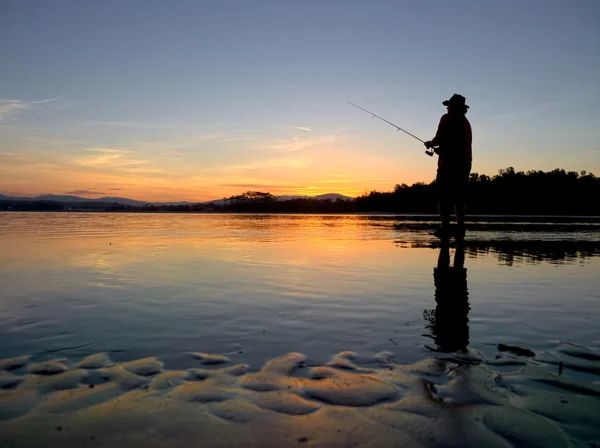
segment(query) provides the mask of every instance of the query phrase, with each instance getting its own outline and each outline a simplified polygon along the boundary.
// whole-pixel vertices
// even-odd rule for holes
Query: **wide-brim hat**
[[[454,94],[449,100],[446,100],[441,103],[445,106],[453,105],[451,106],[461,106],[466,108],[470,108],[466,104],[466,100],[464,96],[458,94]]]

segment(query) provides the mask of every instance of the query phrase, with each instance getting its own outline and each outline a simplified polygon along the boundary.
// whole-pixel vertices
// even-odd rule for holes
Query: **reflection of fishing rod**
[[[420,142],[425,143],[425,141],[407,131],[403,129],[391,122],[355,104],[349,102],[347,103],[370,114],[374,117],[378,118],[394,127],[399,131],[401,131],[420,141]],[[426,150],[425,153],[430,156],[434,156],[433,155],[434,152],[432,148],[431,150]]]

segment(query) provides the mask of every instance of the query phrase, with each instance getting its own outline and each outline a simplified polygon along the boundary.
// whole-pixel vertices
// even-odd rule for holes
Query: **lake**
[[[600,410],[600,220],[588,218],[569,219],[483,217],[472,224],[464,244],[443,245],[428,232],[435,226],[435,217],[331,215],[0,213],[0,358],[7,359],[0,381],[0,427],[10,424],[10,443],[34,444],[31,428],[39,428],[48,445],[64,443],[66,423],[42,428],[50,414],[78,424],[70,442],[102,442],[102,435],[90,435],[91,418],[108,423],[98,409],[142,391],[147,393],[160,375],[175,376],[155,398],[157,403],[200,402],[210,418],[247,428],[250,446],[268,446],[259,433],[272,425],[284,428],[270,435],[269,443],[281,436],[280,446],[310,443],[315,446],[365,445],[362,437],[380,447],[393,440],[416,446],[452,444],[453,437],[434,425],[427,431],[438,439],[419,439],[424,423],[414,423],[407,415],[424,415],[404,409],[400,418],[407,428],[399,439],[383,409],[411,399],[422,395],[415,383],[385,376],[398,371],[436,386],[436,400],[477,404],[467,421],[480,426],[475,415],[492,402],[489,412],[514,408],[540,419],[515,436],[513,423],[485,423],[490,435],[468,436],[474,445],[526,439],[530,446],[546,446],[547,424],[561,433],[565,444],[597,440]],[[309,419],[333,409],[353,410],[350,419],[365,419],[365,412],[377,412],[373,429],[379,436],[328,432],[342,420],[334,415],[322,416],[322,428]],[[234,375],[226,367],[245,365],[237,379],[213,381],[229,385],[209,400],[193,399],[181,390]],[[457,386],[457,368],[493,380],[495,397]],[[210,443],[201,446],[236,446],[241,442],[212,424]],[[141,441],[139,431],[115,429],[120,438],[105,438],[106,447]],[[264,405],[264,392],[279,390],[285,380],[291,391],[280,405]],[[243,426],[260,412],[241,412],[246,405],[291,419],[266,423],[268,418]],[[161,441],[189,441],[194,431],[187,426],[175,434],[159,428]],[[546,403],[554,399],[575,403],[577,422],[565,418],[565,409]],[[172,425],[187,421],[172,404],[164,411]],[[106,398],[74,397],[77,390],[96,393],[106,387]],[[45,408],[39,400],[57,400],[65,391],[58,411]],[[324,387],[333,374],[350,377]],[[355,384],[350,397],[339,384]],[[301,428],[307,435],[289,436],[291,429]],[[430,402],[431,412],[448,412]],[[235,402],[235,412],[221,409]],[[467,446],[464,437],[455,446]],[[135,413],[136,421],[149,423]],[[535,397],[535,407],[525,397]]]

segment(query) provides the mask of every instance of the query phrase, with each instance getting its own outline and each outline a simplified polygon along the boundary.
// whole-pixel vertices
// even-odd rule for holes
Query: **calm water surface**
[[[548,228],[487,224],[471,232],[464,247],[443,249],[422,223],[391,217],[288,215],[235,215],[0,213],[0,358],[26,354],[42,359],[59,356],[76,357],[104,351],[120,361],[155,355],[166,361],[190,350],[220,353],[255,366],[288,352],[303,352],[315,363],[324,362],[333,354],[345,350],[367,353],[390,350],[400,362],[412,362],[431,355],[432,350],[454,350],[466,346],[492,354],[499,343],[523,345],[537,352],[552,348],[558,339],[600,350],[600,240],[597,223],[571,229]],[[443,301],[449,287],[455,303]]]

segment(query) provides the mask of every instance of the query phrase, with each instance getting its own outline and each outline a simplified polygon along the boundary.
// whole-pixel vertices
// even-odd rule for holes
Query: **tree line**
[[[491,176],[474,172],[470,176],[468,185],[467,208],[469,214],[570,215],[600,215],[600,179],[592,173],[568,171],[557,169],[547,172],[534,170],[525,172],[509,168],[499,170],[498,174]],[[297,199],[282,201],[270,193],[251,191],[232,197],[222,205],[216,207],[219,211],[242,212],[341,213],[362,212],[415,213],[436,213],[435,180],[429,183],[397,184],[392,192],[371,191],[360,196],[353,200],[335,200]]]
[[[517,171],[512,167],[500,170],[496,176],[481,175],[475,172],[470,175],[467,198],[467,209],[469,214],[521,214],[590,215],[600,215],[600,178],[585,171],[579,172],[557,169],[547,172],[539,170]],[[420,213],[436,213],[435,190],[435,181],[428,183],[417,183],[410,186],[405,184],[397,185],[393,192],[381,192],[373,191],[356,199],[357,210]]]
[[[429,183],[420,182],[412,185],[399,184],[390,192],[372,191],[350,200],[337,200],[302,198],[283,200],[269,192],[249,191],[218,202],[174,205],[150,204],[140,207],[130,206],[114,203],[63,203],[48,201],[0,201],[0,210],[49,211],[71,210],[125,212],[237,212],[260,213],[365,213],[371,212],[436,214],[435,180]],[[517,171],[512,167],[500,170],[495,176],[471,173],[468,185],[467,210],[469,214],[568,215],[600,216],[600,178],[585,171],[578,172],[556,169],[548,172],[540,171]]]

